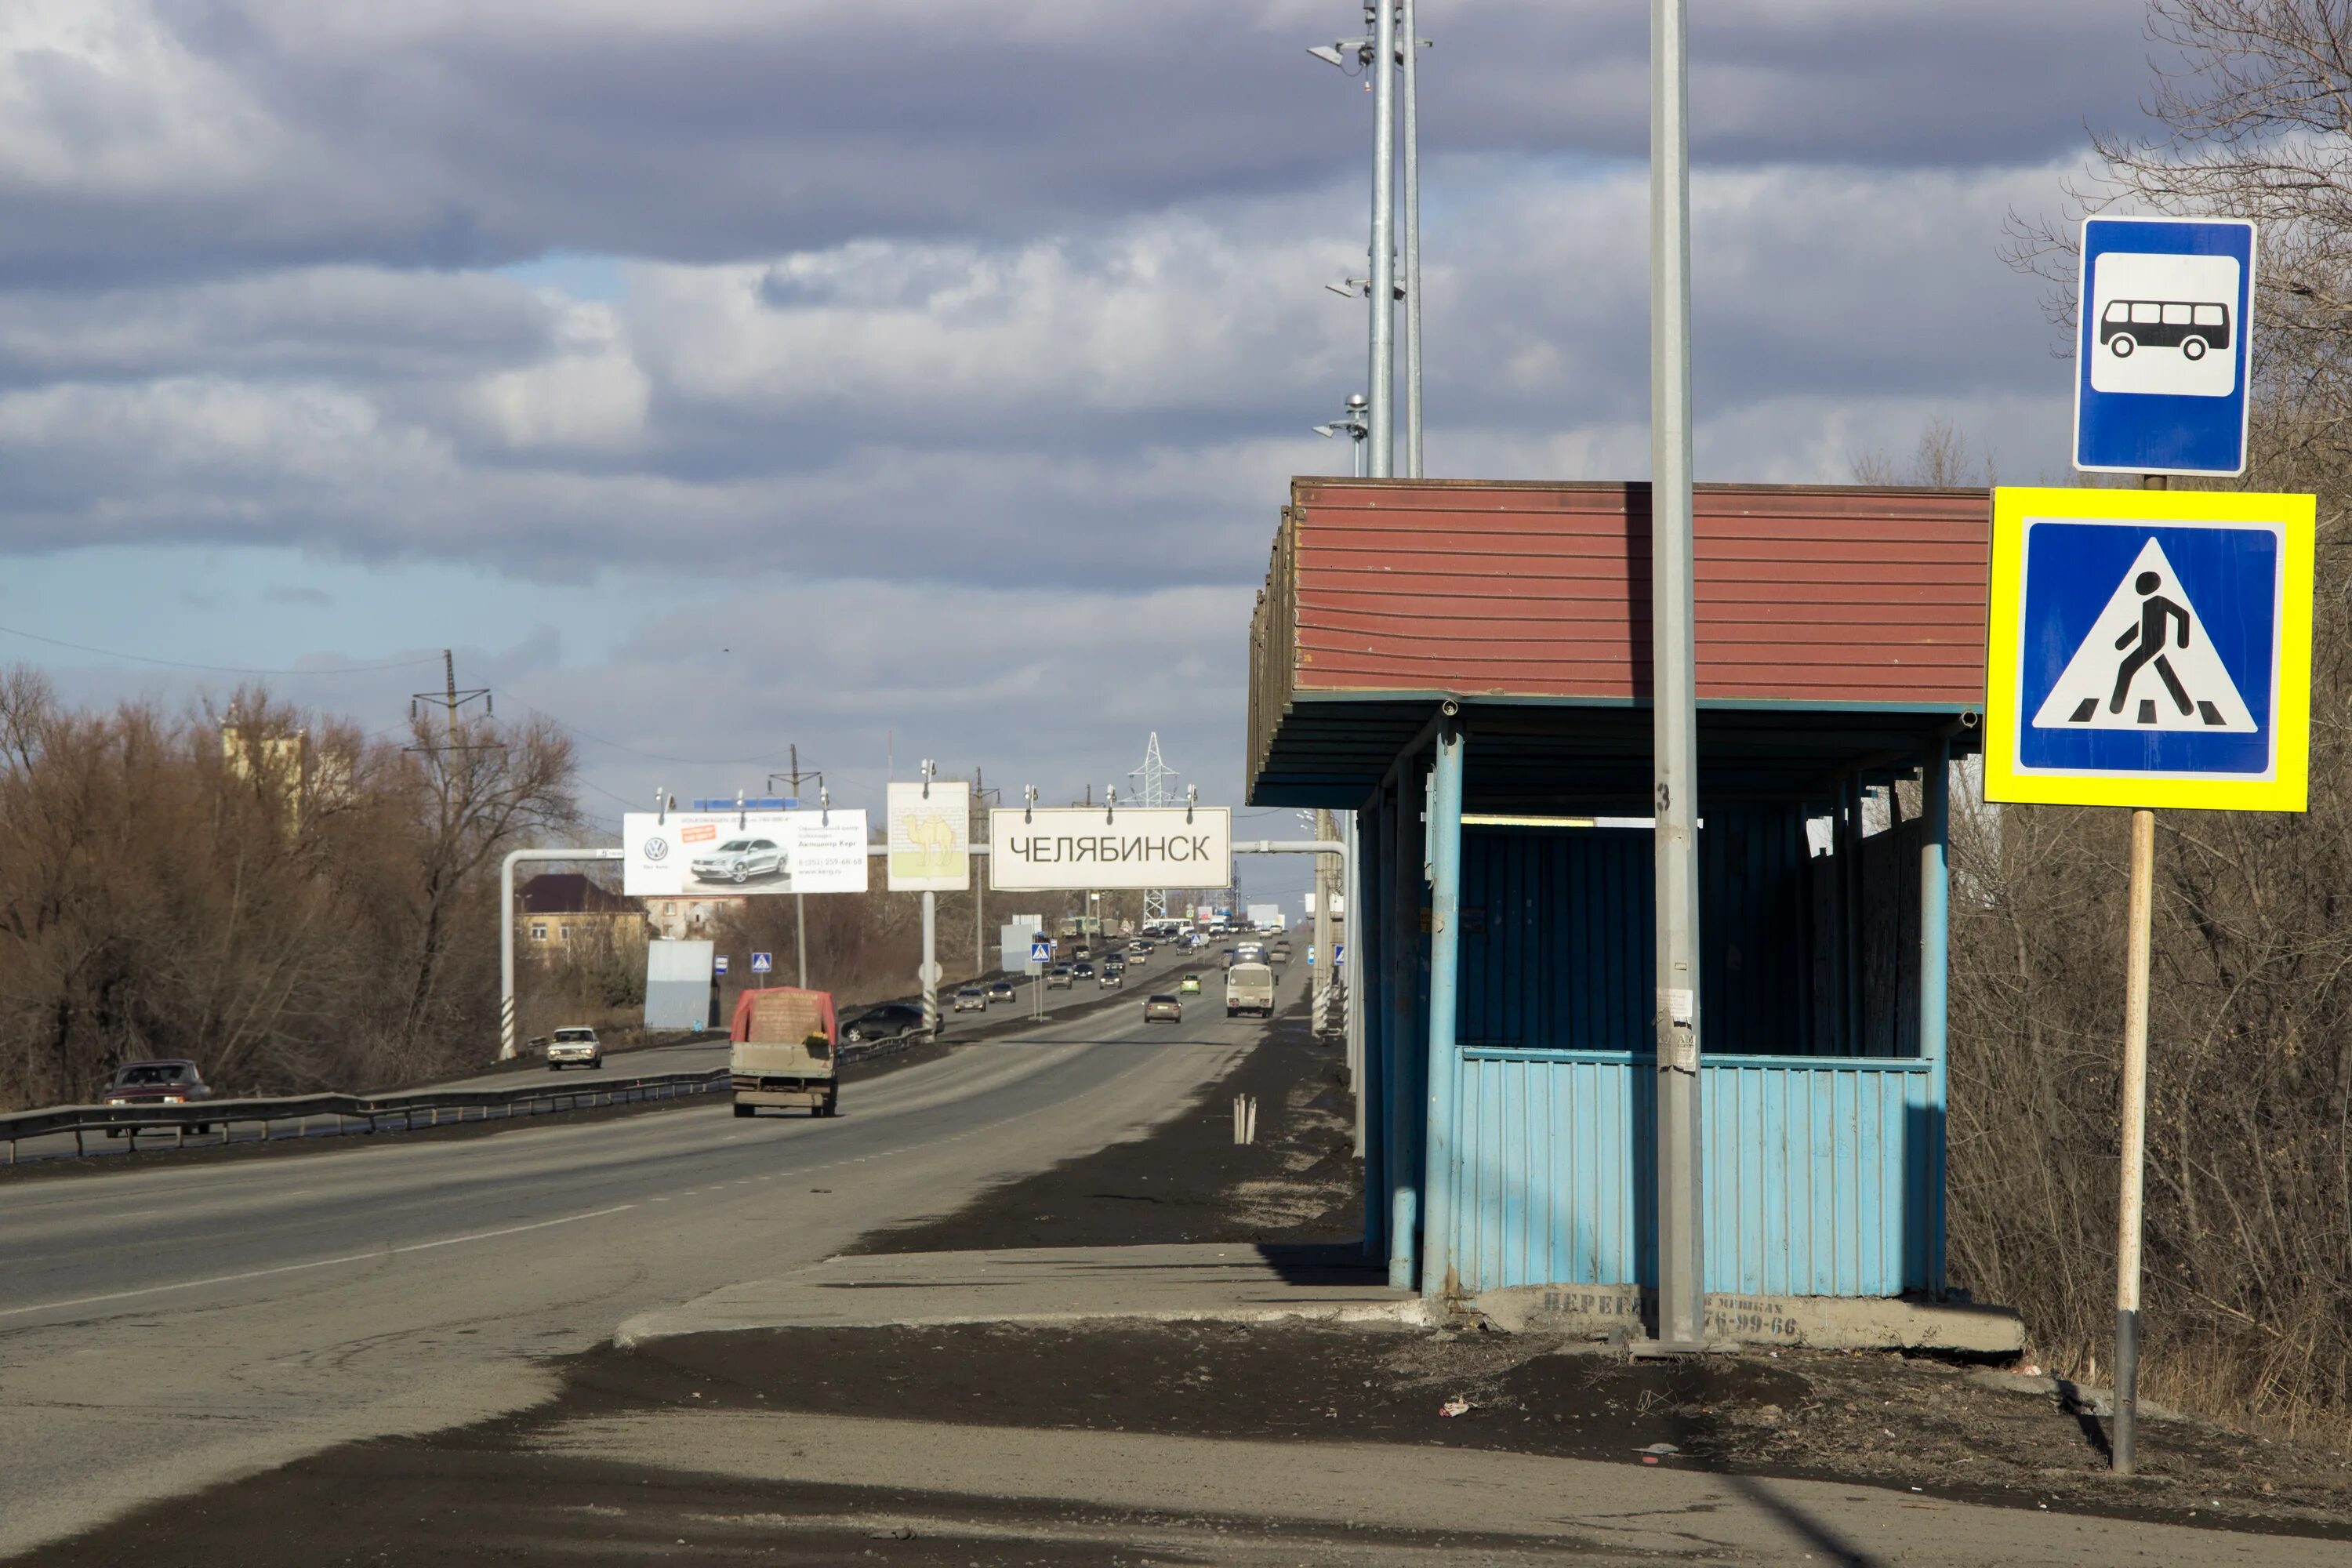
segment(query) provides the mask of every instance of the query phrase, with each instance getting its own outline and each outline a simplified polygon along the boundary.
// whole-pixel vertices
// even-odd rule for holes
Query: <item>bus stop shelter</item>
[[[1354,816],[1360,910],[1350,909],[1362,1024],[1367,1240],[1389,1258],[1391,1284],[1449,1296],[1530,1284],[1654,1289],[1655,1094],[1648,496],[1642,485],[1298,479],[1284,513],[1252,628],[1248,772],[1252,804],[1328,807]],[[1791,1297],[1941,1295],[1943,1286],[1948,763],[1978,748],[1989,576],[1990,496],[1983,490],[1701,485],[1696,495],[1704,1277],[1708,1292]]]

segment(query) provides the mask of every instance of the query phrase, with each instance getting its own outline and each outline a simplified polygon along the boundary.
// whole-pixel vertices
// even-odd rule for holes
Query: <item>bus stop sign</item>
[[[2256,233],[2248,219],[2096,217],[2084,221],[2080,260],[2074,465],[2084,471],[2236,476],[2245,470]]]
[[[1984,791],[1987,801],[2205,809],[2304,811],[2306,799],[2315,501],[2310,495],[2004,487],[1995,491]]]

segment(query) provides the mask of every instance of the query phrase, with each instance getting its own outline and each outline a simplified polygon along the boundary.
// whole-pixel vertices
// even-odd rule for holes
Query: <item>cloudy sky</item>
[[[40,664],[75,698],[190,700],[238,677],[159,662],[272,670],[283,694],[392,730],[454,647],[461,680],[574,730],[595,810],[761,784],[793,742],[850,804],[922,756],[1056,800],[1122,777],[1156,728],[1170,760],[1212,800],[1238,800],[1246,621],[1288,475],[1345,469],[1349,455],[1308,430],[1363,383],[1363,311],[1322,287],[1362,267],[1370,98],[1303,48],[1358,31],[1358,0],[1030,0],[1013,7],[897,0],[9,0],[0,26],[0,660]],[[2148,72],[2140,0],[1699,0],[1693,5],[1697,463],[1702,479],[1845,480],[1856,453],[1908,448],[1928,419],[1948,418],[2018,479],[2063,470],[2068,384],[2031,281],[1999,260],[2004,212],[2055,210],[2090,127],[2135,129]],[[1624,479],[1645,474],[1646,6],[1635,0],[1423,0],[1428,468],[1438,477]]]

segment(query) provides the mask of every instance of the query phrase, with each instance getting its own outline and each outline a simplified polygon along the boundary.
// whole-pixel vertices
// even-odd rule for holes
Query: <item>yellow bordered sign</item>
[[[1984,793],[1990,802],[2285,811],[2306,809],[2315,500],[2311,495],[2001,487],[1994,492]]]

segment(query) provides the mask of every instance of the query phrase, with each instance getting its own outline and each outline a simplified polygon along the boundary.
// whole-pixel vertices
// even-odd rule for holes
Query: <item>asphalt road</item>
[[[724,1100],[593,1124],[546,1124],[461,1142],[371,1141],[304,1159],[112,1171],[90,1179],[16,1186],[0,1213],[0,1555],[121,1511],[356,1437],[424,1431],[522,1407],[551,1391],[530,1358],[597,1345],[628,1315],[826,1257],[862,1232],[954,1208],[982,1186],[1102,1145],[1171,1113],[1232,1061],[1263,1025],[1224,1018],[1213,991],[1181,1026],[1142,1026],[1139,1005],[1039,1027],[850,1088],[837,1119],[732,1118]],[[1284,976],[1286,1003],[1304,985],[1303,966]]]
[[[430,1087],[447,1089],[514,1089],[537,1080],[569,1083],[718,1069],[728,1063],[728,1044],[722,1039],[689,1042],[608,1054],[596,1068],[566,1068],[558,1073],[526,1066],[466,1075]],[[1162,945],[1144,963],[1132,967],[1123,986],[1105,988],[1095,983],[1044,993],[1045,1018],[1066,1018],[1130,995],[1139,1008],[1141,995],[1151,989],[1171,989],[1183,972],[1200,972],[1205,998],[1222,994],[1221,941],[1199,952],[1175,952]],[[86,1135],[79,1144],[70,1133],[21,1141],[13,1153],[17,1161],[31,1162],[69,1157],[110,1158],[135,1152],[127,1142],[100,1134]],[[1024,981],[1017,1004],[999,1004],[981,1015],[947,1012],[954,987],[942,990],[943,1038],[956,1042],[1027,1017],[1032,1005],[1029,984]],[[171,1132],[152,1132],[137,1141],[139,1150],[195,1148],[221,1142],[228,1134],[218,1131],[184,1138]],[[257,1138],[260,1129],[248,1123],[233,1131],[239,1142]],[[276,1136],[296,1136],[296,1128],[281,1122]]]

